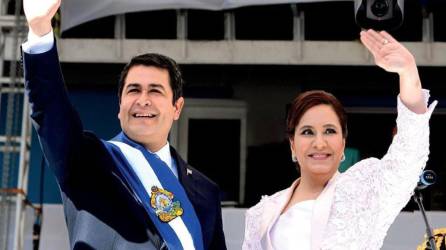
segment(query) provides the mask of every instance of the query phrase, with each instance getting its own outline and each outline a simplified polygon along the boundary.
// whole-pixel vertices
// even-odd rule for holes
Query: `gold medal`
[[[182,209],[179,201],[173,201],[174,195],[170,192],[166,190],[159,188],[156,186],[152,186],[151,191],[151,198],[150,202],[151,206],[155,210],[156,214],[161,221],[167,223],[171,221],[177,217],[183,215],[183,207]]]

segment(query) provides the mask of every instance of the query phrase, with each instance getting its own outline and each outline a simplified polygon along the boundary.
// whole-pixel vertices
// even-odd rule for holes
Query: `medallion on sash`
[[[174,194],[164,189],[159,188],[156,186],[152,186],[151,191],[151,197],[150,201],[151,207],[155,209],[156,214],[161,221],[167,223],[171,221],[177,217],[183,215],[183,209],[181,206],[179,201],[173,201]]]

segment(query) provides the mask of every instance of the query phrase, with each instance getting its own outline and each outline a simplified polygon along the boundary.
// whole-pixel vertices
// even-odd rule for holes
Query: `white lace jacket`
[[[312,220],[312,250],[327,249],[353,249],[358,250],[377,249],[381,247],[387,231],[391,224],[410,198],[428,158],[429,150],[429,119],[437,103],[435,101],[424,114],[416,114],[410,111],[398,98],[398,110],[397,125],[398,131],[386,155],[381,159],[371,158],[360,161],[343,174],[336,173],[316,200]],[[271,227],[276,221],[299,181],[298,179],[290,188],[281,191],[269,197],[263,197],[259,203],[247,211],[246,216],[245,237],[243,245],[244,250],[272,249],[270,234]],[[424,91],[426,103],[429,97],[429,91]],[[295,226],[300,226],[298,221]]]

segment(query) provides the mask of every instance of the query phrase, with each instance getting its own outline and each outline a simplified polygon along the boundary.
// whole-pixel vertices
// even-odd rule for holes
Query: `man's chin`
[[[157,134],[153,132],[155,131],[150,131],[144,130],[144,132],[140,132],[143,129],[138,129],[140,130],[135,130],[139,132],[135,132],[129,131],[124,131],[128,137],[134,141],[139,143],[143,143],[151,140],[151,138],[155,139],[156,135]]]

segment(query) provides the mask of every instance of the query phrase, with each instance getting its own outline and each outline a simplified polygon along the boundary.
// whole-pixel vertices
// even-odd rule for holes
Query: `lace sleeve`
[[[242,250],[261,250],[262,248],[260,242],[260,219],[259,219],[262,215],[264,207],[264,202],[267,197],[262,195],[262,200],[257,204],[253,207],[247,210],[245,216],[245,234],[243,243]]]
[[[418,181],[419,177],[427,162],[429,153],[429,120],[437,102],[435,101],[424,114],[416,114],[409,110],[402,102],[400,98],[398,98],[397,132],[387,153],[381,160],[378,166],[376,188],[380,198],[378,199],[380,207],[383,211],[389,211],[390,214],[384,213],[380,216],[384,224],[390,225],[399,212],[409,200],[412,193]],[[424,90],[425,101],[427,102],[429,98],[429,92]]]
[[[431,105],[425,114],[416,114],[410,111],[398,97],[398,111],[397,124],[398,132],[385,156],[381,159],[372,158],[361,161],[353,166],[340,177],[337,184],[330,217],[325,234],[325,239],[321,249],[379,249],[381,246],[388,229],[400,211],[408,201],[417,183],[419,176],[427,161],[429,152],[429,120],[435,106],[436,102]],[[429,97],[428,91],[424,91],[426,103]]]

